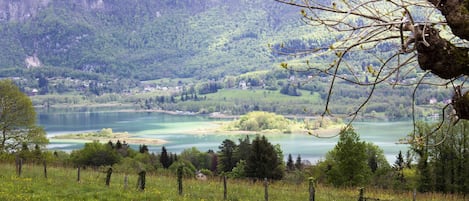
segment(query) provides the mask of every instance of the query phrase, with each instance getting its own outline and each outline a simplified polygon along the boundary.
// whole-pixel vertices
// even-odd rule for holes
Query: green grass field
[[[219,177],[209,178],[206,182],[187,178],[183,180],[183,195],[178,194],[176,177],[166,172],[150,174],[146,178],[146,187],[144,191],[136,190],[137,174],[128,176],[128,188],[124,189],[124,174],[116,172],[112,174],[110,187],[105,186],[106,173],[89,169],[81,170],[81,181],[77,183],[77,170],[72,168],[48,167],[48,178],[44,177],[42,165],[24,165],[21,177],[16,176],[15,166],[10,164],[0,164],[0,200],[69,200],[186,200],[206,201],[211,200],[223,200],[223,184]],[[264,187],[263,182],[252,183],[246,180],[229,180],[227,182],[227,200],[253,201],[264,200]],[[309,196],[307,183],[297,184],[281,181],[270,183],[268,188],[269,200],[275,201],[300,200],[308,200]],[[318,185],[316,189],[316,200],[334,201],[345,201],[358,200],[358,188],[340,189]],[[412,200],[412,192],[397,192],[381,190],[366,189],[365,197],[379,198],[381,200],[393,200],[397,201]],[[417,194],[417,200],[451,201],[464,200],[464,198],[452,195],[432,194]]]

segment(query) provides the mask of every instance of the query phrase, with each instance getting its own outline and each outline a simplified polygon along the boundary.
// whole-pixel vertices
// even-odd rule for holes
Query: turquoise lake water
[[[191,131],[212,126],[214,121],[222,121],[218,119],[212,119],[205,116],[191,115],[174,115],[161,113],[135,112],[93,109],[75,109],[71,110],[38,110],[38,123],[44,127],[49,137],[69,133],[79,133],[89,131],[97,131],[103,128],[112,128],[114,132],[127,132],[137,137],[165,139],[168,143],[164,145],[169,152],[178,153],[187,148],[195,147],[202,151],[213,150],[218,152],[218,147],[224,139],[230,139],[236,142],[245,135],[234,135],[205,133],[201,134],[187,134]],[[395,143],[412,131],[412,123],[408,120],[398,122],[354,122],[353,126],[363,141],[372,142],[382,148],[388,161],[392,164],[400,150],[407,152],[408,146]],[[298,155],[312,163],[324,158],[325,154],[334,147],[339,137],[324,139],[302,134],[270,134],[266,136],[272,144],[280,144],[285,156],[291,153],[294,158]],[[51,150],[60,150],[69,151],[81,148],[84,143],[76,142],[60,142],[53,141],[47,146]],[[149,151],[160,152],[163,145],[149,145]],[[135,149],[139,145],[132,145]]]

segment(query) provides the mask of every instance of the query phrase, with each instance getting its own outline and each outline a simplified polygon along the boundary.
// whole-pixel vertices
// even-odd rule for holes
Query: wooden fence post
[[[314,178],[310,177],[309,180],[309,201],[315,201],[315,193]]]
[[[142,191],[145,189],[145,181],[146,171],[142,171],[139,173],[138,184],[138,189]]]
[[[43,161],[43,165],[44,175],[46,179],[47,177],[47,167],[46,160]]]
[[[179,195],[182,195],[183,191],[182,177],[183,175],[183,166],[179,166],[177,170],[177,175],[178,187],[178,191]]]
[[[226,179],[226,175],[223,176],[223,180],[224,194],[224,200],[228,199],[227,198],[227,186]]]
[[[359,196],[358,201],[365,201],[364,196],[364,188],[363,187],[359,189]]]
[[[77,171],[77,182],[80,182],[80,166],[78,166]]]
[[[128,177],[127,172],[124,176],[124,189],[125,191],[128,187]]]
[[[416,201],[417,192],[416,188],[414,188],[413,195],[413,201]]]
[[[108,186],[110,186],[110,181],[112,173],[112,168],[110,167],[107,172],[106,179],[106,186],[110,187]]]
[[[268,201],[268,182],[267,178],[264,178],[264,186],[265,190],[264,188],[265,194],[265,201]]]
[[[21,177],[22,171],[22,158],[17,155],[16,158],[16,165],[17,173],[18,177]]]

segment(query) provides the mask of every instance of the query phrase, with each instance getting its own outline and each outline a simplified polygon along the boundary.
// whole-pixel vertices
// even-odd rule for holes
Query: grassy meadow
[[[124,189],[124,174],[116,172],[112,174],[111,182],[109,188],[105,184],[106,173],[102,170],[93,170],[89,168],[81,171],[81,181],[77,183],[77,170],[72,168],[54,167],[47,167],[48,177],[44,178],[43,166],[27,164],[23,166],[22,176],[18,177],[13,164],[2,163],[0,175],[0,200],[103,200],[195,200],[199,201],[218,200],[223,200],[223,184],[219,177],[210,178],[206,181],[201,181],[190,178],[183,179],[183,195],[178,194],[176,177],[166,171],[146,175],[146,187],[144,191],[136,190],[137,174],[128,175],[128,187]],[[264,200],[264,187],[263,182],[252,183],[246,180],[235,180],[227,179],[227,200],[241,200],[245,201],[256,200]],[[290,200],[309,200],[307,181],[300,184],[284,181],[270,182],[268,189],[270,201],[277,200],[281,201]],[[359,192],[358,188],[341,189],[318,185],[316,189],[316,200],[337,201],[344,201],[357,200]],[[412,200],[412,192],[396,192],[384,190],[379,190],[368,188],[365,192],[365,197],[376,198],[383,200],[394,200],[399,201]],[[464,200],[464,198],[453,195],[434,194],[422,194],[417,194],[417,200],[454,201]]]

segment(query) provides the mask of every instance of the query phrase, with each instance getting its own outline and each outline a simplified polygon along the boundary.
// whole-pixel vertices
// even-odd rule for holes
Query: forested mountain
[[[304,24],[299,22],[299,10],[272,1],[252,0],[87,0],[27,0],[23,1],[7,0],[0,0],[0,71],[2,76],[19,76],[27,74],[26,68],[41,67],[41,72],[52,77],[60,73],[65,77],[88,76],[109,76],[117,78],[129,78],[137,80],[151,80],[165,77],[174,78],[217,78],[227,75],[236,75],[255,70],[272,68],[275,58],[267,45],[284,43],[283,39],[291,40],[301,36]]]
[[[46,95],[34,98],[34,104],[48,106],[56,104],[103,103],[114,101],[137,104],[146,109],[159,109],[205,113],[218,112],[237,115],[256,110],[262,110],[286,114],[316,114],[321,113],[329,91],[329,75],[321,74],[313,80],[311,71],[301,71],[301,66],[315,67],[328,66],[334,63],[334,55],[324,55],[312,58],[300,53],[307,49],[327,49],[343,36],[325,29],[311,26],[302,21],[300,9],[273,1],[254,0],[46,0],[0,0],[0,78],[13,78],[21,90],[31,95]],[[363,111],[367,113],[379,113],[391,118],[408,117],[411,112],[403,110],[412,103],[409,94],[413,91],[406,88],[386,86],[377,88],[375,94],[382,94]],[[340,69],[337,73],[367,82],[374,76],[366,69],[383,63],[375,55],[385,56],[394,53],[397,44],[384,41],[373,48],[358,52],[349,52],[346,57],[350,68],[356,73]],[[346,82],[336,82],[343,87],[334,92],[333,100],[339,102],[334,110],[341,114],[349,113],[358,101],[368,96],[370,88],[357,88]],[[449,96],[442,91],[425,89],[416,101],[416,105],[426,105],[432,100],[444,103]],[[419,72],[413,70],[400,76],[402,84],[415,79]],[[231,89],[247,90],[262,90],[262,98]],[[300,67],[298,71],[286,69],[286,64]],[[352,23],[361,23],[359,19]],[[325,0],[323,4],[331,4]]]

